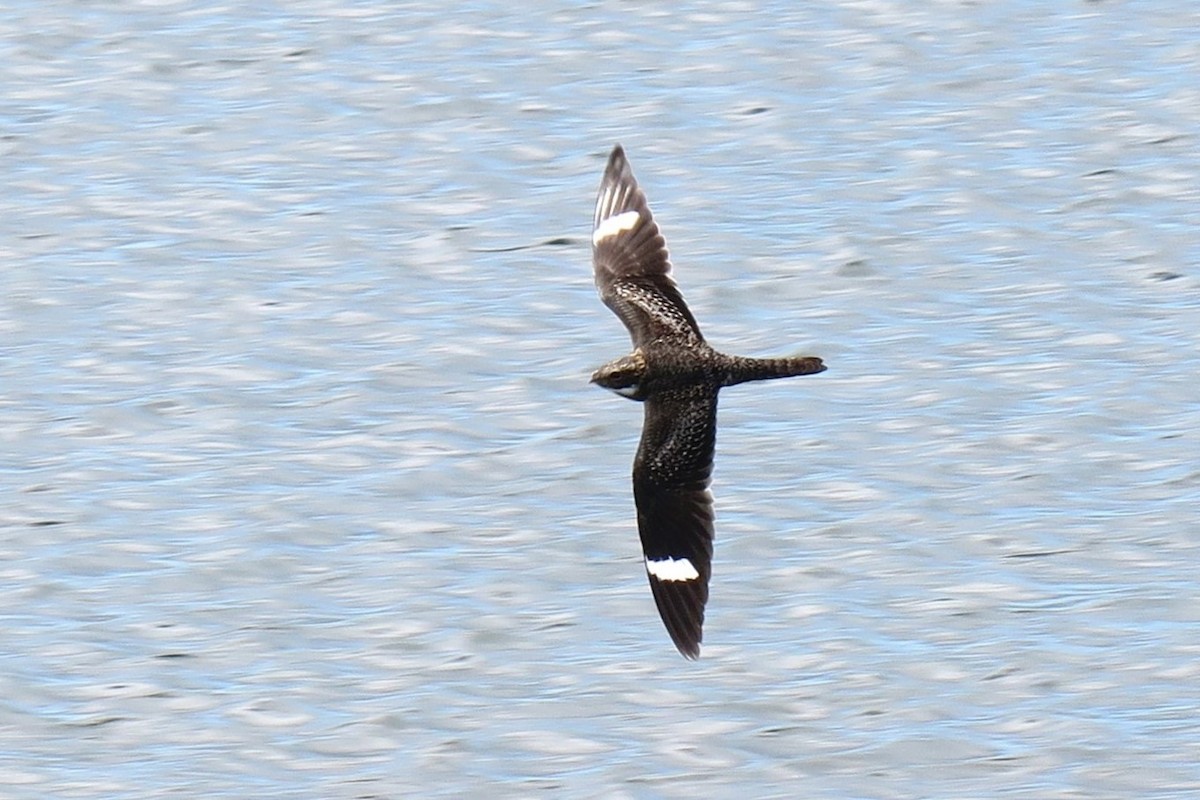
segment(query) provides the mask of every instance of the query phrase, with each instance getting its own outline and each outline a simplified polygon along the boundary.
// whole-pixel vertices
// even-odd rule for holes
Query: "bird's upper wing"
[[[716,387],[696,386],[681,390],[656,394],[645,401],[645,425],[632,473],[639,529],[648,577],[660,615],[675,645],[686,658],[698,658],[710,575],[714,536],[712,499],[709,488],[715,440],[717,397]]]
[[[635,347],[660,338],[695,342],[704,341],[699,328],[671,276],[671,266],[664,240],[648,206],[644,192],[639,187],[621,146],[617,145],[611,153],[597,196],[592,240],[595,281],[603,302],[613,310],[629,330]]]

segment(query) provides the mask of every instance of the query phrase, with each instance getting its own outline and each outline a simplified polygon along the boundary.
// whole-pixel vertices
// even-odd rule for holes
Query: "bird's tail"
[[[735,356],[730,358],[722,385],[729,386],[746,382],[820,373],[826,369],[821,359],[817,357],[765,358],[748,358]]]

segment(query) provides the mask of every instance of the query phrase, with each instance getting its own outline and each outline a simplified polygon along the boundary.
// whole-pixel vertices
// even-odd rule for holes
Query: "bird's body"
[[[644,430],[633,467],[634,494],[647,573],[660,614],[675,645],[686,658],[698,658],[711,567],[713,534],[712,498],[708,490],[715,442],[717,397],[720,388],[748,381],[817,373],[826,369],[818,357],[758,359],[724,355],[708,345],[674,282],[664,240],[619,144],[612,152],[598,193],[592,238],[595,280],[602,299],[629,329],[635,350],[595,370],[592,382],[645,404]]]

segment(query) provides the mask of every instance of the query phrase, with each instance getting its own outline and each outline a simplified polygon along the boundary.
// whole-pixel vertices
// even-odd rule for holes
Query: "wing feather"
[[[715,440],[717,396],[716,389],[702,385],[678,391],[657,394],[646,400],[644,429],[633,471],[634,494],[637,507],[639,531],[651,588],[664,625],[680,652],[688,658],[698,658],[711,568],[714,535],[712,499],[709,489]]]
[[[644,193],[639,186],[621,146],[617,144],[612,151],[598,192],[593,225],[593,256],[595,281],[603,302],[612,309],[629,330],[634,345],[639,346],[656,339],[676,339],[694,343],[703,341],[698,324],[688,308],[671,275],[671,266],[665,241],[650,210]]]

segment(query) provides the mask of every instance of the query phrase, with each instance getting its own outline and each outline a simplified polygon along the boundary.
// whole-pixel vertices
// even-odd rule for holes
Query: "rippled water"
[[[1168,798],[1200,792],[1200,447],[1200,288],[1198,12],[1178,3],[823,3],[340,5],[319,0],[282,7],[183,3],[10,5],[0,28],[5,191],[0,196],[0,438],[0,783],[5,797],[464,797]],[[604,156],[623,141],[669,240],[682,289],[715,346],[750,355],[815,352],[831,367],[824,375],[723,392],[715,486],[719,534],[703,659],[682,661],[663,632],[642,574],[628,477],[641,409],[585,383],[591,368],[626,351],[627,336],[591,288],[587,230]]]

